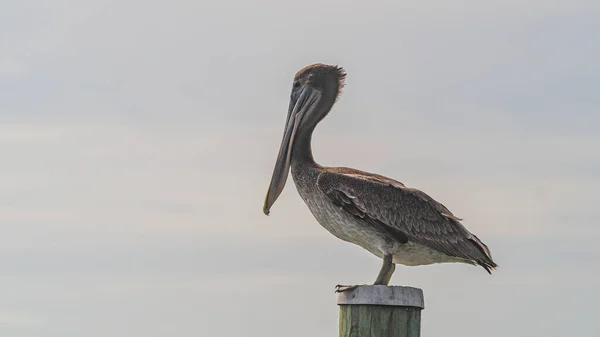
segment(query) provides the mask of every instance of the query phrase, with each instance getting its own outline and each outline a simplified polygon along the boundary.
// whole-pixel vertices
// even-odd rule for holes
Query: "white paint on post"
[[[378,305],[393,306],[416,307],[424,310],[424,297],[422,289],[410,287],[377,285],[372,285],[368,286],[360,286],[352,290],[345,291],[339,294],[337,305]]]

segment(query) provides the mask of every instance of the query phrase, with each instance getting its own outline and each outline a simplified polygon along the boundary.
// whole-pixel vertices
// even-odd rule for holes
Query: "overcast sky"
[[[363,249],[336,239],[318,224],[299,197],[291,178],[268,218],[262,214],[262,205],[280,142],[293,75],[299,69],[314,62],[343,65],[348,73],[346,89],[331,114],[319,125],[313,140],[315,159],[323,165],[352,167],[383,174],[425,191],[451,209],[489,247],[501,268],[490,277],[482,268],[455,264],[397,268],[391,283],[423,288],[426,304],[422,324],[423,336],[596,336],[600,278],[600,39],[600,1],[362,1],[350,6],[348,1],[143,1],[139,0],[89,1],[4,1],[0,20],[0,335],[13,337],[228,336],[277,337],[337,337],[338,315],[334,285],[373,282],[382,262]]]

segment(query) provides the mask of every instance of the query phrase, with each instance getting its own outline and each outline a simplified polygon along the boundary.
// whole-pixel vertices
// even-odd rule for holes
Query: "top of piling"
[[[370,285],[368,286],[360,286],[352,290],[345,291],[339,294],[337,304],[340,305],[380,305],[391,306],[414,307],[424,309],[424,297],[422,289],[410,287],[400,286]]]

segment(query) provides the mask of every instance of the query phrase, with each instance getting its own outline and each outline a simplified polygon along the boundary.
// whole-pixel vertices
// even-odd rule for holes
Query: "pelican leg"
[[[396,266],[396,264],[392,263],[392,266],[388,274],[384,280],[384,284],[387,285],[389,285],[389,283],[395,270]]]
[[[393,255],[386,255],[383,259],[383,264],[379,274],[374,284],[375,285],[388,285],[395,270],[396,265],[393,262]],[[365,286],[363,285],[337,285],[335,292],[339,293],[353,290],[360,286]]]
[[[390,255],[385,255],[383,259],[383,264],[379,274],[374,284],[375,285],[386,285],[388,284],[395,269],[395,265],[393,262],[393,257],[390,253]]]

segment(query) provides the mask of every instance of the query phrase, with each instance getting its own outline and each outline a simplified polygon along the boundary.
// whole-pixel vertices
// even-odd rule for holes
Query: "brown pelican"
[[[314,161],[311,148],[311,137],[316,126],[329,112],[336,101],[345,83],[346,72],[340,67],[321,64],[315,64],[303,68],[295,75],[283,138],[266,198],[263,210],[266,215],[284,188],[290,168],[294,182],[301,197],[319,223],[332,234],[340,239],[361,246],[383,260],[383,264],[374,285],[388,285],[397,263],[409,266],[426,265],[436,263],[458,262],[481,266],[489,273],[497,267],[487,246],[463,226],[458,218],[444,206],[422,191],[407,187],[400,182],[380,175],[343,167],[324,167]],[[336,290],[341,291],[356,287],[338,286]]]

